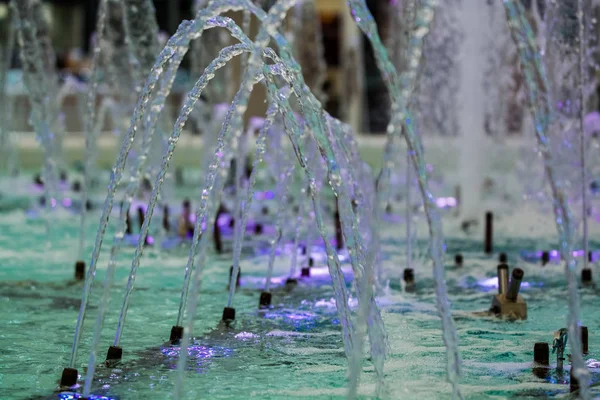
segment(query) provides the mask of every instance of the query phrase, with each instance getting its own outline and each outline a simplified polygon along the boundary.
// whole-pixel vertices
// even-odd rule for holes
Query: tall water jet
[[[323,89],[323,85],[327,77],[326,64],[324,57],[323,41],[321,27],[321,22],[315,6],[315,0],[299,0],[291,13],[293,17],[292,29],[293,47],[293,54],[300,65],[307,85],[315,95],[316,98],[324,104],[326,100],[326,95]]]
[[[7,161],[6,168],[11,174],[14,173],[14,160],[17,152],[12,147],[12,134],[10,117],[11,113],[12,100],[9,95],[8,79],[8,75],[11,65],[14,46],[16,25],[12,17],[8,25],[8,33],[5,45],[0,48],[0,155]]]
[[[416,83],[417,69],[422,53],[422,43],[429,30],[429,26],[433,18],[435,2],[431,1],[422,2],[418,7],[416,17],[416,24],[407,54],[410,67],[399,77],[384,48],[379,37],[373,18],[363,0],[349,0],[348,3],[351,7],[355,20],[372,44],[378,65],[392,99],[392,120],[388,128],[388,137],[399,135],[402,129],[409,150],[412,156],[413,165],[417,175],[429,227],[431,240],[430,249],[433,264],[438,311],[442,320],[443,337],[447,350],[447,377],[452,386],[454,397],[462,397],[459,390],[460,364],[460,358],[457,345],[457,337],[450,310],[446,290],[446,284],[444,278],[444,246],[441,223],[436,208],[435,199],[429,190],[422,147],[420,139],[415,130],[415,121],[408,109],[408,101]],[[385,152],[383,167],[392,155]]]
[[[464,29],[465,37],[461,51],[460,64],[461,82],[459,91],[461,100],[459,115],[460,134],[459,139],[459,183],[461,190],[461,197],[460,214],[463,222],[478,221],[482,224],[481,216],[484,212],[480,208],[485,165],[487,144],[484,127],[485,107],[483,86],[484,80],[485,58],[480,55],[485,47],[485,33],[488,24],[485,17],[488,5],[484,2],[475,0],[466,0],[463,4],[460,20]]]
[[[97,97],[100,81],[100,75],[99,71],[100,67],[101,45],[103,40],[108,0],[101,0],[99,6],[98,17],[96,27],[96,41],[93,51],[91,70],[91,77],[86,100],[86,115],[84,128],[85,140],[84,163],[83,180],[82,191],[80,223],[80,233],[77,260],[82,260],[85,244],[85,228],[87,212],[88,212],[86,205],[88,201],[95,158],[97,136],[96,123],[96,107]]]
[[[586,156],[587,151],[585,122],[586,108],[586,104],[587,100],[585,90],[586,79],[587,75],[586,71],[587,65],[586,54],[586,18],[584,14],[584,0],[577,0],[578,38],[578,42],[579,46],[578,53],[579,85],[578,89],[579,111],[578,118],[579,122],[580,144],[581,192],[581,206],[583,253],[583,267],[584,271],[588,268],[589,254],[588,225],[588,187],[587,168],[588,168]]]
[[[582,355],[579,331],[579,301],[576,272],[576,263],[572,254],[574,228],[566,194],[558,184],[554,166],[554,161],[548,131],[556,118],[556,114],[551,102],[551,93],[546,74],[545,66],[537,46],[536,39],[526,15],[525,9],[521,3],[513,0],[504,0],[507,19],[513,39],[519,50],[521,65],[526,78],[530,103],[533,115],[536,137],[543,157],[545,173],[554,199],[553,207],[559,238],[561,256],[565,263],[565,272],[567,276],[569,297],[569,342],[572,354],[573,374],[580,384],[580,396],[586,399],[589,382],[589,372],[586,367]]]
[[[58,172],[60,139],[60,132],[55,131],[57,118],[59,113],[55,99],[57,88],[57,77],[54,72],[54,58],[47,34],[47,29],[41,15],[41,5],[39,0],[27,0],[21,1],[11,0],[11,6],[17,22],[17,32],[23,71],[23,77],[28,93],[32,109],[30,120],[35,130],[37,139],[44,149],[44,165],[42,175],[44,183],[44,193],[46,201],[46,209],[49,213],[52,208],[52,198],[55,196],[58,178]],[[50,231],[50,223],[46,221],[48,234]]]

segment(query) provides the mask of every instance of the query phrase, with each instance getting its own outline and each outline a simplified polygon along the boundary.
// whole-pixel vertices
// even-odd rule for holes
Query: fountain
[[[42,152],[33,167],[43,172],[33,185],[12,173],[28,169],[25,156],[6,161],[10,166],[0,178],[0,240],[2,252],[0,295],[7,323],[1,336],[13,344],[0,361],[16,375],[0,381],[8,397],[87,398],[307,397],[441,398],[562,396],[569,392],[586,399],[599,394],[600,365],[596,362],[593,312],[598,295],[590,273],[600,228],[594,189],[597,139],[586,114],[593,109],[595,57],[593,6],[580,0],[568,6],[504,0],[503,6],[471,2],[402,1],[386,4],[384,17],[363,0],[339,4],[346,16],[343,29],[353,41],[342,46],[357,59],[369,58],[356,41],[363,33],[389,97],[387,135],[377,139],[361,133],[361,89],[371,81],[351,82],[339,115],[326,108],[331,84],[324,27],[318,19],[324,5],[310,0],[216,0],[191,2],[192,19],[183,20],[163,45],[152,0],[99,1],[88,77],[81,83],[59,78],[50,33],[40,0],[13,1],[6,45],[0,53],[0,155],[19,147],[26,156],[36,145],[16,129],[18,102],[10,61],[13,51],[20,53],[23,86],[31,108],[30,127]],[[83,146],[66,130],[64,105],[72,98],[81,105]],[[500,186],[522,172],[481,150],[492,145],[508,160],[530,162],[528,176],[507,189]],[[527,96],[532,121],[508,121],[506,116],[521,101],[515,91]],[[567,327],[556,332],[552,347],[558,358],[552,361],[546,333],[556,330],[556,315],[568,315]],[[39,206],[3,210],[6,195],[18,195]],[[254,98],[264,92],[265,112],[251,116]],[[509,75],[519,86],[507,88],[487,72]],[[342,67],[348,83],[364,66]],[[73,152],[83,161],[77,173],[67,163]],[[66,280],[64,270],[75,262],[75,280]],[[537,191],[536,201],[516,201]],[[107,142],[116,149],[101,157]],[[104,132],[107,118],[114,134]]]

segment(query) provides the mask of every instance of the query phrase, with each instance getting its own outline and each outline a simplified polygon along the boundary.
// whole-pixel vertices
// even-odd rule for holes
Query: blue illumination
[[[79,399],[83,398],[83,395],[75,392],[62,392],[58,394],[58,398],[62,400],[70,400]],[[108,396],[98,395],[91,394],[88,398],[88,399],[93,400],[119,400],[119,398],[117,397],[112,397]]]

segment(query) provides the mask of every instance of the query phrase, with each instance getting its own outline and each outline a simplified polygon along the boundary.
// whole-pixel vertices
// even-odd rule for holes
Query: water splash
[[[56,120],[59,115],[56,102],[54,101],[57,89],[56,74],[54,73],[52,47],[49,43],[46,26],[41,15],[41,3],[37,0],[14,1],[14,0],[10,2],[17,22],[17,34],[20,50],[24,80],[32,107],[30,121],[36,133],[37,139],[44,149],[44,167],[42,173],[42,178],[44,182],[44,196],[46,200],[46,209],[49,216],[52,209],[52,199],[56,197],[56,192],[58,176],[57,155],[60,144],[60,137],[54,129]],[[50,222],[47,217],[45,221],[48,240],[48,246],[50,243]]]
[[[554,116],[553,109],[550,102],[549,87],[544,64],[538,51],[536,41],[522,4],[511,0],[504,0],[504,4],[508,23],[514,41],[518,48],[523,71],[525,75],[538,143],[544,158],[544,166],[547,178],[554,198],[553,207],[560,240],[560,252],[563,256],[568,283],[569,303],[569,343],[571,348],[573,368],[573,373],[580,383],[580,396],[586,399],[589,382],[589,372],[585,366],[582,355],[581,344],[581,338],[579,332],[579,301],[576,272],[576,263],[572,255],[573,230],[571,213],[568,206],[567,197],[562,188],[558,186],[553,163],[553,156],[550,150],[550,142],[547,132]]]
[[[104,33],[107,10],[107,0],[102,0],[99,5],[96,29],[97,34],[96,43],[93,50],[91,69],[91,77],[86,102],[86,116],[84,129],[85,139],[84,166],[81,205],[82,204],[80,219],[80,230],[78,254],[78,260],[82,259],[85,243],[85,226],[87,213],[87,209],[86,205],[88,201],[95,158],[97,137],[96,122],[96,101],[100,80],[99,65],[101,53],[101,45]]]
[[[443,264],[445,250],[440,219],[436,208],[435,199],[429,189],[422,146],[419,137],[416,132],[415,121],[408,109],[408,102],[415,86],[419,61],[421,57],[423,40],[427,33],[434,14],[435,1],[422,1],[416,10],[415,27],[407,54],[409,68],[399,77],[381,42],[372,16],[363,0],[349,0],[348,3],[352,9],[354,18],[371,43],[375,53],[377,63],[392,99],[392,120],[388,128],[388,137],[399,135],[402,129],[412,159],[423,201],[430,234],[430,252],[433,264],[438,312],[442,320],[443,339],[447,350],[447,377],[452,386],[453,397],[462,398],[459,387],[460,367],[460,357],[457,344],[457,337],[449,306]],[[384,155],[384,169],[392,156],[387,151]],[[382,178],[379,184],[386,185]],[[382,176],[390,175],[382,172]],[[385,149],[391,149],[390,145]]]

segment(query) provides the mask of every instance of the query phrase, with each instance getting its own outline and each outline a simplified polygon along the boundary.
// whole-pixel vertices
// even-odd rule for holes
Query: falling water
[[[5,47],[1,48],[0,59],[0,155],[9,160],[7,166],[8,171],[12,173],[12,168],[10,160],[15,156],[17,152],[11,149],[11,126],[9,117],[10,113],[10,106],[12,102],[9,97],[8,90],[9,90],[7,82],[8,74],[10,69],[15,40],[14,36],[15,32],[15,24],[13,20],[9,21],[8,36]]]
[[[263,11],[254,7],[249,3],[240,1],[239,4],[244,3],[263,23],[263,27],[257,38],[256,48],[263,48],[268,42],[269,38],[265,27],[276,26],[285,14],[294,1],[283,1],[277,4],[270,10],[269,15],[266,19]],[[228,114],[235,112],[241,115],[246,109],[248,94],[254,82],[255,72],[259,64],[259,58],[260,54],[253,52],[249,60],[247,70],[240,90],[236,96]],[[344,341],[345,347],[348,351],[349,338],[351,334],[349,328],[349,321],[344,313],[347,309],[347,298],[342,298],[343,304],[338,302],[338,309],[340,313],[344,335]],[[188,323],[186,327],[186,334],[182,343],[182,348],[186,348],[192,327],[197,298],[193,295],[189,308]],[[339,262],[332,247],[328,244],[328,254],[330,262],[330,267],[336,268],[339,274]],[[278,34],[274,34],[282,54],[291,62],[291,58],[286,49],[284,38]],[[297,128],[297,123],[293,117],[293,113],[288,105],[286,108],[288,112],[284,113],[284,120],[286,124],[292,123]],[[322,221],[316,200],[318,195],[311,189],[313,193],[313,203],[316,210],[318,224],[319,224],[322,231]],[[179,368],[180,372],[179,376],[183,375],[186,357],[186,352],[180,352]],[[276,99],[280,107],[285,106],[282,104],[283,100],[275,93],[274,84],[269,84],[271,97]],[[281,73],[283,79],[291,79],[291,71],[296,75],[300,75],[294,70]],[[182,380],[180,379],[176,387],[176,397],[180,396],[182,388]],[[302,149],[295,143],[295,150],[300,160],[303,160],[302,155]],[[199,278],[199,268],[195,272],[194,288],[198,288]],[[324,150],[325,154],[332,157],[330,160],[335,160],[334,155],[330,153],[328,146]],[[225,130],[232,118],[229,114],[222,131]],[[304,104],[303,110],[309,110],[312,114],[314,111],[308,107],[308,104]],[[300,77],[294,81],[296,85],[301,85],[302,79]],[[338,286],[337,280],[333,272],[334,283],[334,287]],[[336,166],[335,162],[331,162],[330,167],[335,168]],[[302,91],[298,90],[293,90],[298,96]],[[304,169],[308,175],[310,181],[310,170]],[[273,52],[269,57],[275,59],[276,57]],[[190,253],[193,254],[195,249],[191,249]],[[335,265],[331,265],[331,261],[335,261]],[[312,121],[319,121],[318,117]],[[314,128],[321,128],[317,124]],[[221,149],[217,149],[219,154]],[[306,93],[306,89],[302,90]]]
[[[18,31],[17,29],[23,72],[23,78],[29,94],[29,98],[32,108],[30,120],[36,132],[37,138],[44,150],[44,166],[42,175],[44,182],[44,195],[46,199],[46,208],[49,214],[52,207],[52,198],[55,197],[57,180],[56,150],[57,146],[57,136],[52,129],[52,118],[57,116],[58,112],[55,108],[53,95],[56,84],[53,80],[57,77],[52,73],[53,69],[45,64],[49,62],[47,48],[43,46],[50,38],[42,36],[44,29],[38,30],[37,22],[41,6],[38,0],[26,0],[18,1],[12,0],[11,5],[17,21]],[[46,229],[48,240],[50,240],[50,221],[46,219]]]
[[[241,52],[242,45],[236,45],[222,50],[217,60],[209,66],[201,78],[189,94],[191,101],[186,101],[183,108],[184,112],[175,124],[175,129],[169,139],[169,146],[166,153],[163,157],[161,166],[153,188],[150,200],[145,215],[144,223],[141,228],[137,246],[134,255],[129,276],[116,334],[115,335],[114,346],[119,344],[127,313],[130,298],[143,251],[149,227],[156,204],[164,179],[166,172],[182,130],[189,114],[199,97],[203,89],[214,75],[211,71],[219,68],[234,56]],[[231,26],[233,23],[230,19],[224,18],[214,18],[211,23]],[[187,43],[181,46],[180,53],[182,57],[187,48]],[[183,22],[181,26],[192,27],[191,23]],[[199,221],[205,220],[200,218]]]
[[[317,142],[321,153],[327,162],[329,183],[337,196],[340,209],[341,222],[344,238],[349,254],[356,281],[362,283],[356,287],[359,304],[364,312],[359,312],[359,330],[366,325],[369,334],[371,347],[371,354],[378,377],[378,383],[382,382],[383,374],[383,363],[387,349],[387,340],[378,308],[373,297],[373,286],[372,265],[364,262],[363,240],[359,232],[357,221],[361,218],[356,218],[346,188],[342,183],[339,164],[326,132],[327,122],[327,116],[322,110],[318,101],[311,92],[307,90],[298,67],[284,47],[280,47],[281,59],[285,62],[290,62],[294,68],[288,69],[286,64],[282,65],[284,70],[279,72],[296,94],[305,118]],[[357,371],[362,354],[357,350],[361,343],[359,331],[357,338],[358,343],[351,354],[351,366],[350,371]],[[295,143],[295,137],[291,136],[295,152],[300,157],[305,152],[300,143]],[[339,268],[337,257],[328,252],[331,275],[331,267]],[[290,117],[294,115],[291,111],[286,114],[285,123],[294,127],[298,124]],[[314,200],[317,196],[316,187],[311,187],[315,212],[319,215],[318,205]],[[302,164],[312,186],[313,184],[312,174],[303,161]],[[351,383],[350,394],[355,391],[356,385]],[[371,323],[367,325],[367,314]],[[323,222],[317,217],[318,224]],[[336,261],[333,266],[330,261]],[[351,181],[348,186],[353,187]],[[338,312],[342,312],[338,305]],[[281,37],[278,42],[284,41]],[[324,232],[320,231],[325,239]]]
[[[472,0],[463,3],[463,11],[459,14],[465,34],[465,39],[462,46],[460,61],[461,84],[459,90],[462,101],[458,114],[460,130],[459,145],[459,174],[461,193],[461,200],[460,213],[463,221],[481,221],[482,210],[480,210],[481,198],[481,191],[483,183],[483,174],[487,157],[484,149],[486,145],[484,127],[485,108],[483,87],[485,66],[485,58],[481,56],[485,44],[484,40],[488,22],[484,19],[487,3],[476,0]]]
[[[422,53],[422,43],[433,17],[435,1],[423,1],[417,11],[416,25],[408,51],[408,60],[410,68],[399,78],[380,40],[376,26],[364,0],[349,0],[348,3],[352,9],[355,20],[370,41],[375,52],[376,60],[392,99],[392,120],[388,128],[388,136],[399,135],[401,125],[403,128],[408,148],[412,156],[414,169],[417,176],[429,227],[431,240],[430,249],[433,262],[437,305],[442,321],[443,337],[447,350],[447,377],[453,388],[453,396],[462,398],[459,388],[460,366],[460,357],[457,345],[457,335],[451,315],[444,276],[444,245],[441,222],[435,204],[435,199],[428,187],[425,165],[421,143],[415,129],[415,122],[407,108],[407,102],[412,92],[416,81],[417,69]],[[386,154],[384,161],[385,166],[391,155]]]
[[[584,88],[586,75],[585,70],[585,43],[585,26],[584,7],[583,0],[577,0],[577,12],[579,36],[579,52],[578,56],[579,78],[579,85],[578,89],[579,99],[579,126],[581,138],[580,143],[581,182],[582,210],[582,217],[583,233],[582,237],[584,254],[583,259],[583,268],[588,268],[588,254],[589,250],[588,231],[588,188],[586,155],[585,112],[585,107],[586,101]]]
[[[287,133],[291,140],[298,159],[306,174],[309,182],[309,192],[313,205],[317,227],[324,242],[330,276],[331,276],[338,313],[342,327],[342,332],[345,351],[347,357],[350,358],[354,347],[354,331],[352,322],[350,317],[348,303],[348,296],[343,275],[341,272],[339,259],[328,237],[323,220],[320,204],[320,199],[319,192],[316,188],[316,181],[312,176],[312,171],[307,167],[299,139],[301,132],[288,102],[275,95],[276,91],[276,86],[271,81],[267,80],[268,93],[271,100],[275,100],[284,111],[282,114],[284,118],[284,126]]]
[[[288,168],[275,169],[281,171],[277,177],[277,180],[275,190],[275,198],[278,199],[278,207],[276,213],[275,231],[277,235],[271,241],[271,245],[268,262],[265,287],[265,292],[269,292],[271,283],[276,252],[282,237],[282,226],[287,217],[287,207],[289,196],[290,188],[293,182],[294,166],[293,162]]]
[[[85,243],[85,225],[87,213],[87,209],[86,205],[89,197],[89,192],[91,185],[91,177],[97,138],[96,133],[96,101],[100,78],[99,69],[101,46],[104,30],[107,11],[107,0],[102,0],[99,5],[97,25],[96,26],[97,37],[93,52],[91,68],[91,78],[87,96],[85,125],[84,129],[85,139],[84,164],[84,174],[83,178],[80,223],[79,249],[77,259],[82,260]]]
[[[410,162],[411,156],[410,152],[407,152],[406,179],[406,198],[405,202],[406,208],[405,212],[406,224],[406,250],[407,254],[406,263],[406,268],[412,268],[412,232],[411,234],[412,221],[411,191],[412,181],[411,164]]]
[[[544,158],[544,167],[554,200],[553,207],[560,240],[560,252],[565,263],[565,270],[568,282],[569,302],[569,342],[572,354],[573,374],[579,381],[581,398],[586,398],[589,382],[589,372],[586,367],[582,356],[581,339],[579,332],[579,301],[576,272],[576,263],[572,255],[572,245],[574,229],[572,223],[572,216],[569,209],[566,195],[557,183],[550,146],[550,142],[547,132],[553,116],[553,109],[550,102],[549,93],[549,88],[544,65],[536,44],[536,39],[526,16],[525,9],[520,2],[512,0],[504,0],[504,4],[508,23],[514,41],[518,48],[523,72],[525,74],[531,108],[533,115],[536,135],[541,152]]]
[[[89,297],[97,266],[97,262],[108,222],[112,208],[117,187],[123,175],[125,164],[137,131],[151,99],[153,91],[160,79],[160,71],[154,71],[150,73],[142,91],[132,118],[131,123],[125,137],[117,159],[113,167],[110,181],[107,190],[107,195],[105,200],[88,271],[83,291],[81,304],[76,327],[69,367],[74,366],[86,312]],[[159,56],[157,62],[160,66],[175,56],[175,61],[181,62],[182,55],[178,44],[188,25],[184,23],[179,28],[175,35],[171,38]],[[177,62],[173,62],[169,67],[176,69]],[[151,133],[150,129],[145,132]]]
[[[252,202],[254,195],[254,190],[259,163],[263,161],[264,155],[267,149],[266,143],[267,135],[279,110],[271,105],[267,111],[267,116],[258,136],[256,143],[255,154],[252,169],[247,188],[247,192],[245,197],[242,201],[242,194],[238,194],[238,200],[242,205],[241,218],[236,221],[236,236],[234,240],[233,259],[233,270],[230,279],[229,290],[229,294],[227,306],[232,308],[233,297],[235,293],[236,282],[239,272],[239,265],[242,245]],[[241,165],[237,169],[242,170]]]
[[[273,29],[268,28],[278,26],[293,1],[282,1],[272,8],[268,16],[261,10],[246,1],[231,1],[230,4],[210,7],[201,11],[194,22],[182,24],[160,55],[150,74],[142,92],[129,129],[113,171],[93,254],[77,326],[72,357],[73,363],[81,331],[92,279],[114,197],[116,186],[122,177],[124,164],[142,117],[151,99],[152,92],[159,81],[165,65],[170,61],[169,70],[176,70],[178,63],[187,50],[189,40],[199,36],[203,29],[213,26],[224,26],[243,43],[222,50],[218,59],[208,68],[190,93],[169,140],[169,146],[155,183],[133,261],[116,337],[115,344],[119,343],[127,312],[128,304],[154,207],[177,141],[186,120],[207,83],[215,75],[211,72],[223,65],[234,56],[253,48],[264,48],[269,40],[269,32],[274,36],[285,61],[294,68],[284,68],[282,63],[270,68],[289,81],[303,106],[322,153],[329,159],[329,179],[339,192],[342,215],[349,215],[353,215],[347,194],[339,179],[338,167],[331,147],[323,134],[323,115],[316,100],[306,89],[295,63],[286,48],[285,40]],[[199,266],[195,270],[191,301],[188,308],[188,320],[182,348],[187,348],[192,330],[207,239],[202,233],[202,223],[207,221],[209,195],[214,188],[218,194],[223,183],[215,177],[221,155],[225,153],[225,138],[231,124],[240,124],[252,87],[260,77],[256,74],[260,69],[260,52],[254,51],[251,55],[241,88],[230,107],[218,140],[216,153],[207,175],[207,180],[200,207],[197,213],[196,227],[186,270],[186,280],[196,257],[200,238]],[[275,99],[279,107],[285,107],[284,121],[299,159],[309,179],[317,223],[322,236],[326,238],[314,180],[310,171],[304,164],[305,154],[296,137],[299,131],[289,104],[274,92],[275,83],[269,82],[271,99]],[[347,296],[337,257],[330,243],[326,240],[328,263],[333,280],[342,327],[346,354],[350,357],[352,331],[348,313]],[[248,8],[263,21],[263,27],[254,46],[250,47],[247,40],[229,18],[211,17],[226,10]],[[359,294],[359,303],[368,302],[370,318],[374,321],[374,329],[370,327],[372,351],[378,373],[382,372],[383,353],[376,347],[385,342],[381,319],[367,284],[366,289],[360,288],[366,295]],[[357,278],[361,277],[362,269],[357,263],[362,251],[361,239],[354,221],[349,221],[347,216],[342,221],[347,243],[351,247],[356,243],[357,249],[351,257]],[[180,377],[182,376],[187,354],[183,350],[179,361]],[[176,396],[182,392],[181,377],[177,389]],[[268,57],[276,59],[274,52]]]

